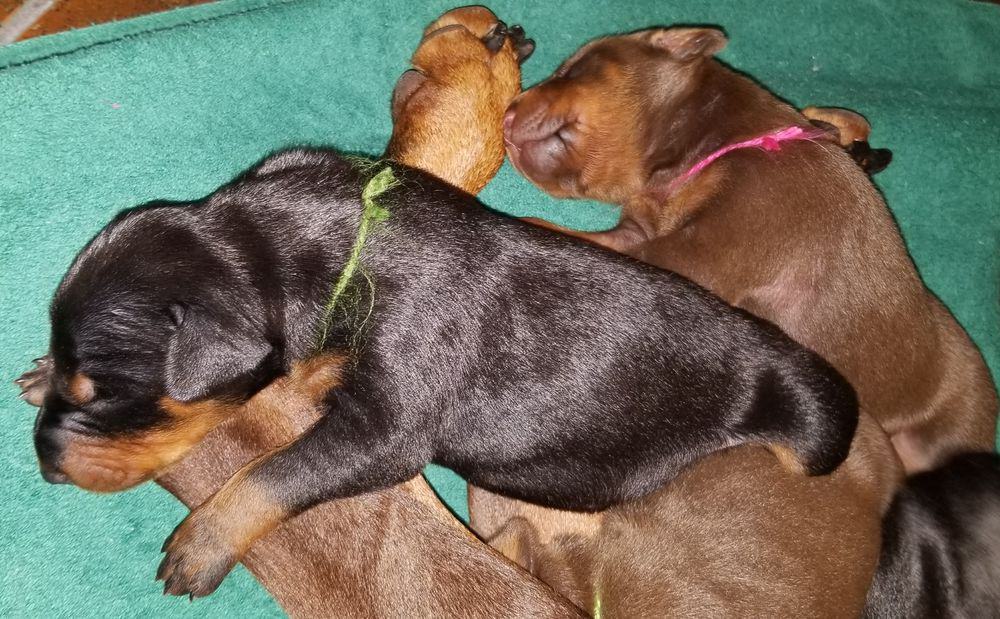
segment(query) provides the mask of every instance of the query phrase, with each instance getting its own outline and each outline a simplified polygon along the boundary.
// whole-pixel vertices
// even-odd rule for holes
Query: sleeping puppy
[[[990,375],[976,347],[950,313],[922,283],[890,213],[878,191],[837,144],[824,139],[799,112],[712,58],[727,42],[720,30],[670,27],[599,39],[582,47],[547,80],[519,95],[505,117],[505,137],[512,163],[535,184],[555,196],[590,198],[622,205],[622,222],[612,231],[578,235],[691,278],[727,300],[777,324],[798,341],[820,352],[856,386],[862,406],[887,430],[908,472],[930,469],[956,451],[993,449],[998,401]]]
[[[439,501],[421,475],[407,482],[378,492],[319,505],[281,526],[254,544],[242,561],[291,617],[366,616],[398,616],[401,610],[420,616],[494,616],[575,617],[580,613],[551,589],[472,536]],[[322,356],[296,366],[253,396],[240,411],[210,433],[155,480],[193,509],[205,501],[235,472],[250,461],[296,438],[320,417],[317,395],[333,387],[342,359]],[[407,135],[407,152],[397,154],[403,164],[411,161],[448,170],[471,192],[487,183],[492,176],[493,161],[505,157],[501,140],[472,159],[448,146],[446,131]],[[43,403],[50,384],[51,358],[42,357],[35,368],[18,379],[25,400],[35,407]],[[451,115],[460,123],[469,101],[451,98],[448,107],[434,110],[441,117]],[[490,96],[471,81],[465,84],[471,100]],[[492,123],[499,134],[500,116],[513,94],[495,103],[500,109]],[[478,12],[452,12],[448,15],[475,18]],[[462,54],[463,39],[455,53]]]
[[[822,358],[795,344],[774,326],[728,305],[682,278],[483,210],[470,196],[405,166],[351,163],[329,151],[297,151],[274,156],[200,203],[151,205],[121,213],[79,254],[52,301],[51,384],[36,425],[36,447],[44,477],[99,491],[121,490],[157,475],[267,384],[316,355],[344,355],[335,387],[321,394],[324,415],[299,438],[239,470],[214,496],[192,512],[168,540],[160,574],[171,594],[207,595],[260,537],[292,516],[325,501],[374,491],[413,478],[429,461],[448,466],[476,485],[517,498],[566,509],[593,510],[645,496],[702,456],[740,444],[766,445],[788,469],[816,475],[832,471],[845,458],[858,419],[853,389]]]
[[[901,617],[1000,617],[1000,455],[982,452],[957,455],[938,469],[910,477],[895,499],[884,525],[884,541],[878,570],[868,597],[864,616],[874,618]]]
[[[325,503],[294,518],[255,543],[242,561],[291,617],[368,616],[397,617],[402,610],[420,616],[485,616],[576,617],[580,612],[545,585],[469,534],[436,497],[420,475],[403,484],[350,499]],[[339,375],[341,359],[327,356],[294,365],[292,370],[254,395],[238,413],[207,434],[194,448],[155,479],[192,509],[205,501],[235,472],[250,461],[293,440],[320,417],[318,396],[335,385],[331,378]],[[447,131],[407,135],[407,152],[398,155],[403,163],[422,163],[451,171],[471,191],[486,184],[493,175],[491,162],[504,157],[502,141],[471,159],[449,147]],[[24,399],[35,407],[43,403],[50,384],[51,358],[44,357],[18,381]],[[449,107],[434,110],[441,117],[463,118],[469,100],[483,99],[489,95],[470,80],[467,100],[449,98]],[[511,97],[504,95],[497,118],[491,120],[499,134],[500,117]],[[475,18],[478,12],[452,12],[448,15]]]
[[[710,455],[689,467],[670,483],[647,497],[594,514],[559,511],[505,498],[470,487],[470,523],[489,543],[591,614],[604,617],[707,617],[798,616],[835,619],[860,616],[878,559],[881,521],[898,483],[898,467],[886,436],[871,418],[863,415],[848,459],[829,477],[798,477],[784,470],[760,447],[744,446]]]
[[[469,486],[470,523],[481,537],[587,611],[608,616],[748,616],[766,608],[777,614],[804,614],[817,617],[858,616],[878,558],[880,521],[898,481],[898,465],[885,435],[870,418],[863,418],[847,461],[830,476],[807,478],[789,473],[763,448],[745,447],[724,451],[696,462],[671,483],[645,498],[596,514],[552,510],[506,498]],[[463,154],[444,139],[456,124],[439,110],[410,106],[395,116],[394,148],[447,170],[463,163]],[[487,115],[475,118],[483,135],[499,128],[499,120]],[[466,83],[463,95],[448,100],[475,99],[478,91]],[[827,116],[845,127],[852,117]],[[426,126],[430,130],[418,133],[400,127]],[[434,118],[413,117],[433,112]]]
[[[405,483],[381,491],[316,506],[258,540],[241,560],[290,617],[398,617],[406,612],[415,616],[450,616],[477,617],[515,616],[560,618],[579,617],[579,611],[550,588],[512,564],[470,534],[441,503],[421,475]],[[326,354],[294,365],[290,371],[254,395],[233,417],[223,422],[155,480],[191,508],[201,505],[243,465],[295,439],[321,416],[319,398],[337,382],[343,359]],[[51,388],[52,360],[46,358],[19,380],[29,405],[41,406]]]
[[[426,28],[423,39],[412,58],[413,68],[399,78],[392,97],[393,132],[385,156],[423,170],[476,194],[496,175],[504,160],[502,121],[505,110],[521,89],[520,64],[533,52],[534,44],[519,26],[509,28],[485,7],[473,6],[450,10]],[[428,149],[427,144],[440,144],[448,150]]]

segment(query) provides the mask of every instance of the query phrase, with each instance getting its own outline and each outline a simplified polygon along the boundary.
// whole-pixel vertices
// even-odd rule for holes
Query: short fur
[[[910,477],[894,501],[884,524],[884,540],[878,569],[870,591],[864,616],[874,618],[933,617],[942,618],[1000,617],[1000,456],[994,453],[969,453],[956,456],[939,468]]]
[[[727,43],[722,32],[700,27],[649,30],[590,42],[570,58],[549,79],[519,95],[504,118],[511,162],[533,182],[554,195],[592,198],[623,205],[621,224],[609,232],[578,235],[689,277],[733,303],[778,324],[796,340],[820,352],[857,387],[861,404],[889,433],[908,472],[929,469],[959,451],[993,449],[998,397],[985,363],[963,329],[920,279],[885,202],[866,176],[837,145],[820,141],[786,143],[778,154],[747,148],[729,153],[678,188],[671,183],[709,152],[789,125],[807,126],[807,120],[797,111],[711,57]]]
[[[897,484],[896,467],[872,467],[873,461],[892,461],[891,446],[872,420],[864,416],[848,460],[832,476],[806,478],[785,472],[761,448],[743,447],[711,455],[685,470],[677,479],[648,497],[596,514],[558,512],[476,491],[469,497],[473,524],[496,548],[591,613],[599,606],[603,617],[691,617],[808,616],[834,619],[859,616],[878,559],[880,519]]]
[[[351,499],[324,503],[296,517],[254,544],[242,562],[291,617],[399,617],[401,612],[430,617],[491,617],[502,616],[568,618],[581,616],[575,607],[469,534],[443,506],[420,475],[402,485]],[[294,365],[290,372],[267,386],[156,479],[159,483],[192,509],[203,503],[243,465],[297,437],[320,417],[318,402],[338,380],[343,358],[323,355]],[[19,380],[29,405],[41,405],[49,385],[51,361],[47,358]]]
[[[900,466],[882,429],[864,413],[848,461],[832,477],[809,479],[787,475],[752,447],[721,452],[696,464],[667,487],[637,502],[592,515],[562,512],[512,501],[470,486],[470,514],[472,527],[497,548],[585,609],[594,610],[599,602],[603,616],[748,616],[767,608],[771,613],[823,617],[858,616],[879,555],[881,520],[900,478]],[[631,129],[620,120],[650,106],[637,99],[613,102],[606,109],[589,107],[623,91],[608,85],[628,57],[628,50],[619,50],[621,57],[590,59],[589,68],[598,76],[607,63],[608,82],[582,72],[572,75],[567,62],[546,84],[577,80],[603,95],[584,100],[571,85],[527,91],[528,112],[548,130],[560,130],[559,140],[574,140],[575,123],[564,123],[560,113],[597,132],[591,139],[607,139],[606,160],[587,162],[587,174],[607,184],[627,183],[632,176],[619,170],[620,140]],[[631,252],[630,232],[641,239],[642,229],[627,220],[612,234],[583,236]],[[721,44],[713,35],[699,36],[698,30],[679,30],[665,39],[705,50]],[[860,116],[844,111],[826,110],[825,120],[854,138]],[[514,130],[518,106],[505,118],[514,161],[525,165]],[[656,253],[633,252],[635,256],[661,265]],[[751,267],[756,260],[748,258],[739,267]],[[607,175],[599,167],[609,165]]]
[[[396,617],[402,610],[420,616],[491,617],[495,616],[576,617],[579,611],[553,591],[470,535],[442,505],[420,475],[404,484],[348,500],[325,503],[284,524],[253,545],[242,561],[292,617],[366,616]],[[339,381],[340,358],[328,355],[295,365],[288,374],[271,383],[156,479],[192,509],[205,501],[240,467],[298,436],[319,418],[319,399]],[[408,152],[418,162],[431,162],[430,153],[438,153],[438,163],[468,182],[467,191],[487,184],[491,160],[504,157],[501,142],[492,151],[482,150],[480,158],[456,160],[442,132],[410,137]],[[17,380],[27,403],[40,407],[50,386],[51,357],[36,359],[36,368]],[[78,404],[93,398],[93,382],[80,372],[69,380],[69,396]],[[530,51],[530,41],[523,40],[523,31],[510,29],[522,55]],[[480,18],[476,11],[452,11],[448,15],[453,20]],[[457,100],[451,114],[460,120],[465,111],[466,101]],[[60,480],[58,471],[46,471],[53,480]],[[477,84],[469,82],[466,87],[478,93]],[[174,408],[198,406],[174,402]]]
[[[467,195],[414,170],[393,166],[401,184],[379,198],[391,214],[362,252],[362,268],[328,330],[319,324],[336,273],[343,268],[358,229],[364,172],[330,151],[291,151],[269,159],[198,204],[150,205],[121,214],[83,250],[61,283],[52,306],[52,388],[39,415],[36,438],[40,459],[74,481],[94,479],[96,468],[112,481],[140,479],[157,474],[95,453],[66,470],[62,460],[80,435],[114,441],[189,423],[161,404],[163,397],[181,401],[243,402],[298,362],[317,354],[317,333],[329,332],[324,350],[350,353],[342,385],[325,396],[325,414],[302,437],[239,471],[214,497],[190,514],[168,543],[162,573],[170,592],[202,595],[212,591],[255,539],[285,519],[327,500],[377,490],[411,479],[430,461],[448,466],[483,488],[557,507],[592,511],[649,494],[700,457],[740,443],[769,446],[786,466],[813,474],[828,473],[845,459],[857,421],[857,405],[852,388],[820,357],[799,346],[770,324],[726,304],[682,278],[488,212]],[[96,397],[82,407],[68,402],[65,377],[82,371],[94,381]]]
[[[506,108],[521,89],[520,63],[532,53],[534,44],[518,26],[509,28],[485,7],[475,6],[451,10],[427,27],[422,41],[411,59],[414,68],[401,75],[392,98],[393,133],[386,151],[388,157],[421,169],[472,193],[478,193],[498,171],[504,160],[502,120]],[[442,145],[441,149],[428,149],[429,144]]]

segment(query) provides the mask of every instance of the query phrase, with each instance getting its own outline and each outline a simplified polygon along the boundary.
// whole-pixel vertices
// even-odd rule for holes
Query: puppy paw
[[[48,390],[48,383],[52,367],[51,357],[47,355],[34,360],[35,368],[26,372],[13,382],[21,389],[20,397],[32,406],[39,407],[43,404],[45,396]]]
[[[504,44],[508,34],[508,30],[506,24],[502,21],[498,21],[494,27],[482,38],[483,43],[491,53],[498,53]]]
[[[216,589],[240,559],[242,554],[213,521],[212,516],[204,516],[196,509],[174,531],[161,548],[166,554],[158,569],[156,579],[164,581],[164,595],[188,595],[191,599],[208,595]]]
[[[867,141],[855,141],[846,149],[848,153],[867,174],[873,175],[885,169],[892,160],[892,151],[888,149],[873,149]]]
[[[535,42],[531,39],[526,37],[524,29],[519,25],[515,25],[509,28],[508,34],[514,47],[517,57],[518,64],[521,64],[531,56],[535,48]]]

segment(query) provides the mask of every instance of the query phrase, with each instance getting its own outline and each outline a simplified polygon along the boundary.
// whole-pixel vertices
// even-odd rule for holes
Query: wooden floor
[[[17,40],[21,40],[71,29],[158,12],[180,7],[204,3],[211,0],[56,0],[51,8],[41,15]],[[0,0],[0,22],[4,21],[25,2],[21,0]]]

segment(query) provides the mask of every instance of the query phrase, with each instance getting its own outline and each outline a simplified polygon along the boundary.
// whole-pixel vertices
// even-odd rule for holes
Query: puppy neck
[[[345,265],[334,282],[320,318],[316,346],[317,350],[323,350],[327,343],[336,313],[345,302],[348,288],[353,280],[360,277],[364,279],[368,287],[369,308],[367,313],[361,320],[361,324],[354,327],[355,335],[363,326],[374,307],[374,283],[362,262],[362,253],[365,248],[369,235],[376,233],[376,228],[390,217],[389,210],[379,202],[378,198],[384,193],[399,184],[391,167],[385,165],[365,183],[361,195],[362,211],[357,233]],[[374,165],[363,164],[369,169],[375,169]],[[354,304],[359,303],[355,297]]]
[[[782,128],[799,125],[808,126],[808,121],[793,108],[779,100],[745,76],[738,74],[715,59],[709,59],[693,73],[686,96],[665,100],[653,90],[648,93],[649,99],[658,103],[649,107],[639,127],[639,134],[645,137],[644,183],[636,194],[623,204],[624,213],[646,230],[663,232],[663,219],[672,228],[691,217],[698,208],[712,193],[709,189],[717,184],[719,175],[703,172],[685,186],[708,184],[686,197],[697,199],[674,200],[679,178],[713,153],[731,144],[740,143]],[[663,87],[653,84],[649,88]]]

